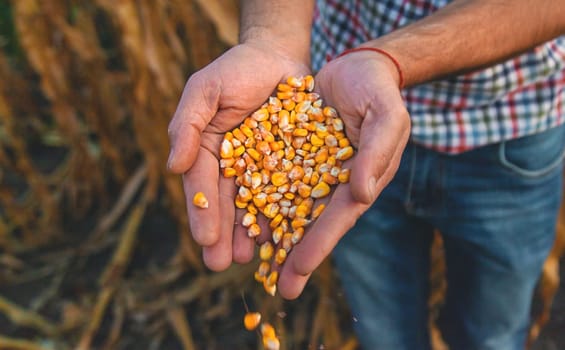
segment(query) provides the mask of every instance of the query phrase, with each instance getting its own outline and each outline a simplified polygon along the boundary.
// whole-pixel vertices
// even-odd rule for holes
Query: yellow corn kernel
[[[330,186],[326,183],[322,181],[321,180],[312,190],[311,197],[316,198],[322,198],[326,196],[330,193]]]
[[[236,148],[235,148],[233,153],[234,157],[238,157],[242,155],[245,151],[245,146],[242,145]]]
[[[257,128],[258,122],[250,117],[246,117],[243,123],[243,124],[251,129],[253,129]],[[249,136],[252,137],[254,136]],[[232,136],[233,138],[233,135]]]
[[[274,172],[271,177],[271,183],[275,186],[280,186],[288,182],[288,178],[286,173],[282,172]]]
[[[289,160],[293,160],[296,155],[296,152],[294,148],[290,146],[286,148],[285,149],[285,159]]]
[[[246,212],[242,218],[242,226],[247,227],[249,227],[257,222],[256,215],[253,214],[249,212]]]
[[[274,259],[277,264],[282,265],[286,259],[287,255],[287,251],[285,249],[281,248],[282,249],[278,249],[276,254],[275,255]]]
[[[289,200],[293,200],[295,198],[295,194],[291,192],[285,192],[283,195],[285,199]]]
[[[248,237],[253,238],[259,236],[261,232],[260,226],[256,223],[252,224],[251,224],[248,229],[247,232]]]
[[[304,176],[305,173],[303,167],[296,165],[292,167],[288,174],[288,178],[292,181],[301,180]]]
[[[349,139],[346,138],[342,138],[338,140],[338,145],[340,148],[344,148],[350,145],[350,143]]]
[[[263,193],[267,194],[268,195],[277,192],[277,187],[271,184],[269,184],[263,188]]]
[[[234,150],[232,142],[224,138],[224,139],[221,144],[220,149],[220,157],[226,159],[233,158],[234,154]]]
[[[264,169],[271,171],[276,170],[276,168],[278,164],[278,160],[275,155],[268,154],[263,157],[263,159],[262,164]]]
[[[338,178],[332,175],[328,172],[323,172],[320,178],[321,180],[322,181],[330,185],[334,185],[338,183]]]
[[[262,212],[267,218],[272,219],[279,213],[280,207],[277,203],[269,203],[264,207]]]
[[[293,94],[295,95],[292,96],[292,100],[297,103],[303,102],[305,99],[306,98],[306,94],[303,92],[299,91]]]
[[[279,213],[270,221],[269,226],[272,230],[279,226],[282,221],[284,217],[280,212],[280,208],[279,210]]]
[[[311,210],[311,209],[305,200],[299,205],[297,206],[295,215],[296,215],[297,218],[305,218],[310,214]]]
[[[261,314],[258,312],[247,312],[244,317],[244,325],[247,330],[252,331],[256,329],[259,325],[261,320]]]
[[[312,212],[311,218],[314,219],[318,218],[321,214],[325,208],[326,207],[325,204],[321,203],[323,204],[319,204]]]
[[[289,111],[295,110],[294,109],[296,105],[296,102],[293,101],[292,98],[294,94],[293,92],[287,99],[283,99],[282,102],[282,103],[284,110]],[[279,94],[276,95],[279,96]],[[280,115],[280,112],[279,113]]]
[[[319,182],[320,178],[320,174],[317,172],[313,172],[310,181],[310,183],[313,187],[314,186]]]
[[[251,192],[248,187],[242,186],[239,189],[238,193],[240,200],[244,202],[248,202],[252,200],[253,196]]]
[[[275,141],[271,142],[270,141],[269,145],[272,152],[276,152],[284,148],[284,143],[280,144],[282,143]]]
[[[342,119],[338,118],[334,118],[332,121],[332,125],[335,131],[336,131],[340,132],[344,130],[344,124]]]
[[[342,139],[346,137],[344,132],[340,132],[336,131],[335,130],[334,135],[338,140]]]
[[[240,209],[244,209],[248,206],[248,202],[246,201],[241,200],[239,194],[237,194],[234,203],[236,207]]]
[[[270,115],[267,109],[268,108],[261,108],[251,114],[251,117],[255,120],[259,122],[264,121],[268,119]]]
[[[254,215],[257,215],[258,214],[258,210],[257,209],[254,205],[250,203],[251,204],[248,204],[246,208],[248,212]]]
[[[235,164],[236,160],[233,158],[223,158],[219,160],[220,168],[222,168],[222,169],[231,167]]]
[[[303,227],[307,225],[312,221],[304,218],[296,217],[296,218],[292,220],[291,225],[292,229],[295,230],[299,228]]]
[[[236,172],[236,175],[242,175],[245,171],[247,167],[247,165],[244,159],[241,158],[237,160],[233,166],[233,168]]]
[[[306,198],[310,196],[312,192],[312,187],[304,183],[300,183],[298,187],[298,193],[302,198]]]
[[[235,139],[231,139],[233,144],[235,140],[237,140],[242,143],[246,140],[247,137],[243,133],[239,128],[235,128],[232,132]]]
[[[260,247],[259,252],[260,259],[263,261],[269,261],[273,256],[274,252],[274,248],[273,244],[269,241],[265,241]]]
[[[207,199],[203,192],[197,192],[193,197],[193,204],[198,207],[203,209],[208,208],[209,204]]]
[[[330,134],[325,137],[325,144],[329,147],[335,147],[338,145],[338,141],[336,137],[332,134]]]
[[[276,337],[264,337],[262,338],[263,348],[266,350],[280,350],[280,340]]]
[[[268,277],[264,279],[263,284],[264,289],[268,295],[274,296],[276,293],[276,284],[269,284],[267,283]]]
[[[304,78],[305,90],[309,92],[312,92],[314,89],[314,79],[312,75],[306,75]]]
[[[281,100],[278,99],[278,98],[271,96],[270,98],[269,96],[267,109],[270,115],[278,112],[282,109],[282,105]]]
[[[290,233],[285,233],[282,238],[281,246],[288,254],[292,249],[293,245],[292,240],[292,234]]]
[[[260,187],[262,184],[262,175],[258,172],[253,172],[251,175],[251,184],[250,184],[252,189],[256,189]]]
[[[294,230],[292,234],[291,241],[293,244],[294,245],[298,244],[302,239],[304,234],[304,228],[302,227],[298,227],[298,228]]]
[[[294,91],[280,91],[276,93],[276,96],[278,99],[283,101],[283,107],[284,105],[284,101],[287,100],[291,99],[294,97],[295,93]]]
[[[253,148],[248,148],[246,151],[249,156],[253,159],[258,162],[261,160],[262,156],[260,152],[257,149]]]
[[[307,129],[303,129],[297,128],[299,129],[294,129],[292,133],[293,136],[298,136],[303,137],[307,136],[309,132],[308,131]]]
[[[234,137],[232,132],[230,131],[229,131],[224,134],[224,139],[225,139],[231,142],[231,139],[232,141]]]
[[[272,231],[272,236],[271,238],[274,244],[278,244],[282,238],[284,234],[284,232],[283,227],[279,226]]]
[[[269,262],[265,261],[261,261],[256,272],[255,273],[255,278],[257,281],[262,283],[266,278],[268,274],[270,271],[271,265]]]
[[[236,176],[236,170],[233,168],[228,167],[223,169],[223,176],[227,178],[230,178]]]
[[[336,165],[337,161],[336,160],[335,155],[331,155],[327,158],[326,163],[331,166],[332,166],[332,167]]]
[[[261,192],[253,196],[253,204],[254,204],[256,208],[260,209],[264,208],[267,202],[267,194]]]
[[[350,174],[351,170],[347,168],[341,170],[338,175],[338,181],[341,183],[345,183],[349,182]]]
[[[323,112],[324,116],[328,117],[329,118],[337,118],[338,116],[337,112],[333,107],[327,106],[323,108]]]
[[[271,285],[276,285],[279,275],[278,271],[274,270],[270,272],[266,279],[266,284],[270,286]]]
[[[320,164],[324,163],[328,160],[329,154],[329,150],[326,148],[322,148],[316,153],[314,159],[316,163],[316,164]]]
[[[346,160],[352,157],[354,152],[352,147],[351,146],[347,146],[347,147],[341,149],[337,152],[336,157],[337,160]]]
[[[257,282],[262,283],[263,283],[266,277],[265,276],[261,276],[258,271],[255,271],[254,274],[254,278]]]
[[[319,147],[323,146],[325,144],[324,139],[320,138],[317,134],[312,134],[310,137],[310,141],[312,145]]]
[[[300,88],[304,86],[304,78],[300,77],[292,77],[292,76],[287,78],[286,83],[290,86],[294,88]]]
[[[283,194],[278,192],[274,192],[269,194],[268,194],[267,198],[267,202],[270,203],[277,203],[283,198]]]

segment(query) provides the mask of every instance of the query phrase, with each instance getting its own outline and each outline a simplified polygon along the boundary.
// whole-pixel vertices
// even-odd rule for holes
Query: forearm
[[[447,76],[472,70],[490,65],[516,55],[546,41],[565,33],[565,2],[561,0],[541,0],[534,3],[529,0],[495,1],[464,0],[456,1],[426,18],[363,45],[377,47],[388,51],[398,60],[404,75],[405,87]]]
[[[268,42],[283,51],[289,56],[293,58],[309,64],[310,35],[314,4],[314,0],[288,0],[282,1],[249,0],[245,1],[241,1],[241,18],[240,43],[256,40]]]

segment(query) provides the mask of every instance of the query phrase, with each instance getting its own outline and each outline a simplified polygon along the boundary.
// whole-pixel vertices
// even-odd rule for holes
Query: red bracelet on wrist
[[[391,60],[395,66],[397,70],[399,77],[399,88],[402,89],[404,85],[404,79],[402,70],[398,61],[391,54],[386,51],[382,49],[370,47],[357,47],[355,48],[348,49],[339,54],[336,58],[339,58],[343,56],[354,52],[363,51],[371,51],[376,52],[385,56]]]

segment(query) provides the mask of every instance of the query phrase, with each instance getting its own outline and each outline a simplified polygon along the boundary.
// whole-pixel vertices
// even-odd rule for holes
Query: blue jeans
[[[340,242],[334,252],[334,258],[355,321],[354,326],[363,348],[369,350],[429,350],[428,312],[430,247],[435,227],[441,231],[445,246],[448,288],[446,300],[440,314],[442,335],[452,350],[478,349],[509,350],[523,349],[527,333],[532,295],[544,261],[554,241],[556,217],[561,199],[563,160],[565,145],[565,125],[539,134],[483,147],[458,155],[444,155],[410,143],[405,150],[398,173],[374,204]]]

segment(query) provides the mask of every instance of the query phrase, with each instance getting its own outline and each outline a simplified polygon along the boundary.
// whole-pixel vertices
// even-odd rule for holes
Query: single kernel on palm
[[[261,319],[261,314],[258,312],[247,312],[244,317],[244,325],[247,330],[251,331],[255,330],[259,326]]]
[[[326,196],[330,193],[330,188],[328,184],[322,181],[317,184],[312,190],[311,197],[316,198],[322,198]]]
[[[310,216],[314,219],[318,218],[321,214],[325,208],[325,204],[321,203],[323,204],[319,204],[312,212],[312,216]]]
[[[209,204],[207,199],[203,192],[198,192],[194,195],[193,200],[193,204],[198,207],[203,209],[208,208]]]

